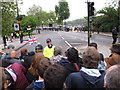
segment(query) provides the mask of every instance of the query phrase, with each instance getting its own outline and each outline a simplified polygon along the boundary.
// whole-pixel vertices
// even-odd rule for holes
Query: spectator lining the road
[[[101,74],[97,68],[98,68],[99,60],[99,52],[93,47],[88,47],[88,49],[87,47],[83,53],[83,59],[82,57],[83,65],[83,66],[80,71],[81,72],[76,72],[72,73],[67,77],[66,82],[66,86],[71,89],[76,88],[76,90],[79,90],[79,88],[103,88],[104,84],[104,73]]]
[[[106,89],[107,90],[113,89],[118,90],[120,90],[120,75],[119,77],[120,73],[120,64],[118,64],[111,66],[106,72],[106,74],[104,80],[104,86]]]
[[[51,90],[53,87],[53,89],[62,90],[64,85],[63,86],[65,79],[65,71],[64,67],[63,67],[60,65],[56,63],[56,64],[51,65],[48,69],[47,67],[47,70],[45,72],[43,77],[44,79],[45,90],[49,90],[50,89]]]
[[[45,47],[43,53],[45,57],[50,58],[53,56],[54,56],[54,51],[55,45],[54,47],[50,38],[49,38],[47,39],[46,40],[47,46]]]
[[[32,83],[32,81],[38,80],[39,75],[38,72],[38,67],[40,60],[41,60],[45,57],[44,56],[43,54],[36,53],[38,54],[36,54],[33,56],[31,64],[29,69],[28,70],[27,75],[26,73],[27,80],[28,78],[29,83]]]
[[[12,64],[6,68],[11,69],[16,73],[17,77],[16,81],[13,87],[10,88],[17,89],[19,88],[20,89],[25,89],[29,84],[27,79],[25,75],[26,71],[26,69],[23,65],[18,63],[13,63],[15,64]]]
[[[105,71],[106,69],[106,67],[104,61],[104,55],[101,53],[99,53],[100,57],[100,62],[98,66],[98,70],[99,69],[101,73]],[[97,43],[93,43],[95,42],[91,43],[87,46],[91,47],[95,47],[96,49],[97,50],[98,50],[97,45]]]
[[[120,62],[120,44],[114,44],[110,49],[112,54],[109,56],[111,57],[105,58],[106,65],[107,63],[107,68],[111,67],[112,65],[119,64]]]
[[[15,51],[14,48],[15,50],[15,46],[13,45],[9,45],[7,48],[7,53],[2,52],[4,53],[1,58],[1,59],[5,59],[3,60],[10,58],[10,55],[11,51]]]
[[[75,72],[79,72],[81,68],[82,64],[82,60],[79,56],[78,52],[74,47],[70,47],[65,53],[65,54],[67,58],[68,59],[61,59],[60,63],[59,61],[58,63],[59,63],[63,66],[65,67],[66,71],[66,75],[67,77],[70,73]]]
[[[18,53],[15,51],[11,51],[10,56],[10,57],[6,59],[2,59],[2,66],[5,67],[9,66],[10,64],[17,63],[23,64],[23,61],[20,60],[20,58],[18,58]]]
[[[54,49],[54,56],[50,58],[50,62],[53,64],[61,60],[62,57],[63,59],[62,52],[62,47],[60,46],[56,46]]]
[[[42,58],[44,59],[40,60],[38,67],[38,69],[39,79],[31,83],[27,88],[28,90],[28,88],[32,88],[37,89],[44,88],[44,83],[43,85],[44,82],[43,75],[45,71],[51,64],[48,58]]]
[[[33,51],[28,52],[28,55],[24,58],[24,62],[23,63],[24,67],[28,70],[28,68],[29,68],[31,64],[32,58],[35,54],[35,52]]]
[[[35,52],[38,53],[43,53],[43,46],[39,43],[38,43],[35,48]]]
[[[27,48],[22,48],[21,50],[21,54],[20,59],[22,60],[23,58],[23,61],[28,54],[28,52]]]

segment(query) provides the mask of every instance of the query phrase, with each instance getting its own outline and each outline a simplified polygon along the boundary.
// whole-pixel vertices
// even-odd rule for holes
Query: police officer
[[[113,30],[112,28],[112,34],[113,40],[112,44],[115,44],[117,40],[118,37],[117,36],[118,34],[115,26]]]
[[[43,54],[45,57],[49,58],[53,56],[54,56],[54,51],[55,45],[54,47],[50,38],[49,37],[46,41],[47,45],[44,49]]]

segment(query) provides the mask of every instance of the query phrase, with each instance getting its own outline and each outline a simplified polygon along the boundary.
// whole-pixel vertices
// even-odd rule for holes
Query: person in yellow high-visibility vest
[[[55,45],[54,47],[50,38],[49,37],[46,41],[47,45],[44,49],[43,51],[43,55],[48,58],[52,58],[50,57],[54,56],[54,51]]]

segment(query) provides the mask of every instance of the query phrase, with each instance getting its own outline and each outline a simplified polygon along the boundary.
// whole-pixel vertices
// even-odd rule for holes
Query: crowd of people
[[[77,49],[73,47],[68,48],[65,52],[65,56],[63,56],[63,51],[61,46],[53,46],[52,41],[49,37],[46,41],[47,46],[44,48],[41,43],[39,43],[35,46],[35,50],[29,52],[27,48],[22,48],[20,51],[20,56],[13,45],[9,45],[8,47],[8,51],[7,53],[1,52],[2,54],[0,58],[2,65],[1,63],[0,69],[0,73],[2,77],[0,77],[0,86],[1,84],[0,89],[18,89],[22,90],[27,89],[42,90],[40,89],[46,90],[50,89],[55,88],[59,90],[63,90],[65,88],[72,90],[74,90],[72,89],[78,90],[81,88],[99,88],[103,89],[118,88],[120,89],[120,76],[119,78],[120,70],[120,44],[113,44],[111,48],[110,47],[111,53],[111,55],[107,57],[109,58],[104,58],[104,55],[101,53],[99,53],[97,45],[95,42],[89,44],[82,54],[82,57],[79,57],[79,54]]]

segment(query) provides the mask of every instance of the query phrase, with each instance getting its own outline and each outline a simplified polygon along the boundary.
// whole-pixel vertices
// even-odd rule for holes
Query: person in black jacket
[[[83,66],[80,71],[81,72],[75,72],[70,74],[67,78],[65,82],[65,83],[68,89],[69,88],[71,90],[75,89],[76,90],[80,90],[80,88],[104,88],[104,73],[101,74],[97,68],[98,67],[99,59],[99,54],[97,50],[93,47],[88,47],[88,49],[87,47],[83,53],[83,59],[82,57],[83,65]]]
[[[79,72],[81,68],[82,64],[82,59],[79,57],[78,50],[77,51],[74,47],[70,47],[65,53],[65,54],[67,58],[66,60],[66,58],[62,58],[58,63],[60,64],[65,68],[66,72],[66,78],[70,73],[75,72]]]
[[[116,29],[116,28],[115,26],[113,30],[112,28],[112,34],[113,40],[112,44],[115,44],[116,43],[118,36],[117,38],[118,33]]]

